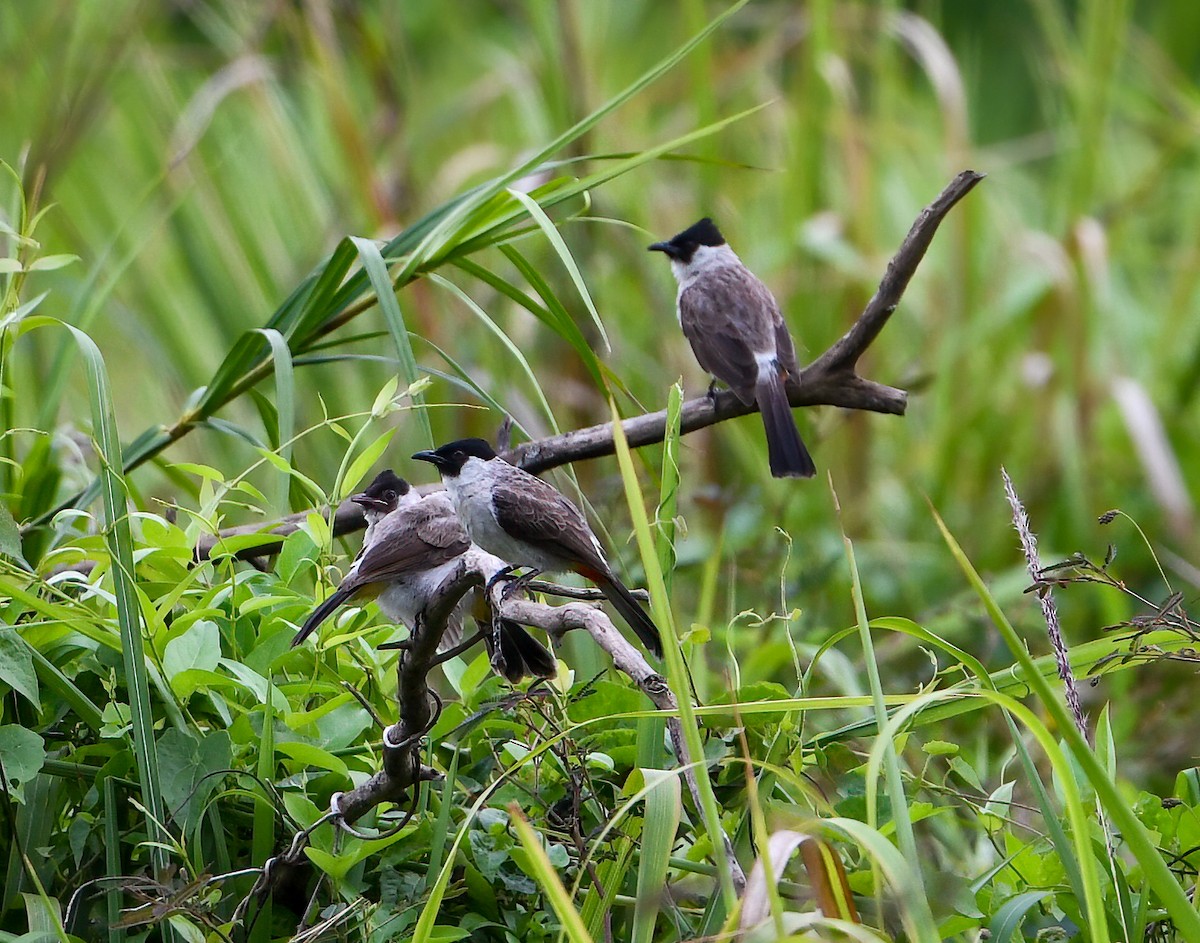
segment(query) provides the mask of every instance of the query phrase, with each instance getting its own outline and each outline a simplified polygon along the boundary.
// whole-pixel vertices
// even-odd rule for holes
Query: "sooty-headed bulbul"
[[[772,292],[739,260],[711,219],[705,218],[666,241],[654,243],[648,249],[666,254],[678,284],[677,317],[700,365],[715,378],[727,384],[746,405],[757,401],[766,434],[771,474],[776,477],[812,477],[816,469],[795,424],[785,386],[786,378],[800,375],[792,340]]]
[[[380,473],[366,490],[350,499],[362,507],[368,524],[362,549],[336,591],[312,612],[291,644],[299,645],[332,613],[351,600],[375,597],[384,615],[416,631],[418,617],[447,578],[454,572],[458,559],[472,544],[444,493],[421,497],[402,479],[389,470]],[[557,668],[554,656],[520,625],[505,619],[501,624],[500,642],[505,677],[514,682],[527,675],[553,677]],[[461,614],[456,611],[449,621],[438,650],[452,648],[461,639]],[[491,634],[484,636],[490,650]]]
[[[453,441],[433,451],[418,452],[412,457],[437,466],[459,517],[475,544],[516,566],[525,566],[548,572],[572,570],[595,584],[653,654],[662,657],[662,644],[658,629],[633,595],[614,574],[599,543],[578,508],[551,485],[498,457],[489,444],[480,438]]]

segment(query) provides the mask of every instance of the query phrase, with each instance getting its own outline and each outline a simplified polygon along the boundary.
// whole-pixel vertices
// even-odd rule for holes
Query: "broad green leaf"
[[[316,746],[295,741],[277,743],[276,748],[277,752],[290,757],[305,767],[313,767],[330,771],[349,778],[349,770],[346,763],[331,753]]]
[[[0,553],[14,558],[23,562],[22,549],[19,527],[6,506],[0,503]]]
[[[35,260],[28,266],[27,271],[31,272],[56,270],[79,260],[78,256],[71,254],[55,254],[41,257]]]
[[[42,738],[35,732],[19,725],[0,726],[0,765],[3,771],[7,791],[16,798],[18,802],[24,802],[24,785],[40,772],[46,759],[46,754]]]
[[[221,654],[219,627],[212,620],[202,619],[191,624],[184,633],[170,640],[165,647],[163,657],[163,669],[168,679],[190,669],[213,671],[217,668]]]
[[[223,730],[200,733],[190,730],[169,729],[158,739],[158,754],[163,774],[163,796],[174,817],[187,829],[193,827],[209,796],[222,786],[221,772],[229,769],[232,762],[232,745],[230,735]]]
[[[0,630],[0,681],[6,684],[24,697],[40,711],[41,709],[38,681],[31,649],[14,628],[3,626]]]
[[[395,433],[395,428],[389,428],[382,433],[359,453],[348,466],[341,484],[339,500],[344,500],[355,490],[360,482],[364,480],[366,474],[385,452]]]

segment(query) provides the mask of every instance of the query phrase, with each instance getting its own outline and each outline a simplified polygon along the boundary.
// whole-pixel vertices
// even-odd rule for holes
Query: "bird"
[[[597,586],[650,652],[661,658],[662,644],[658,629],[644,609],[614,573],[581,511],[553,486],[500,458],[486,440],[466,437],[413,455],[414,459],[429,462],[439,470],[449,496],[466,531],[478,546],[513,565],[548,572],[571,571],[579,574]]]
[[[365,490],[350,499],[362,507],[368,524],[362,549],[336,591],[312,611],[291,643],[298,647],[330,614],[354,599],[375,597],[384,614],[416,631],[420,615],[445,580],[454,574],[459,558],[473,545],[444,492],[422,497],[390,469],[381,472]],[[503,670],[508,680],[516,682],[526,675],[552,678],[558,669],[554,656],[515,621],[502,620],[499,636]],[[455,647],[461,638],[461,613],[455,611],[439,644],[439,652]],[[485,640],[492,649],[492,638],[485,633]]]
[[[669,259],[678,286],[677,317],[700,365],[715,378],[727,384],[744,404],[758,403],[766,435],[770,469],[773,477],[812,477],[817,469],[796,428],[785,386],[787,378],[800,375],[791,337],[776,300],[767,286],[750,271],[728,245],[712,218],[705,217],[668,240],[650,245],[648,250],[663,252]]]

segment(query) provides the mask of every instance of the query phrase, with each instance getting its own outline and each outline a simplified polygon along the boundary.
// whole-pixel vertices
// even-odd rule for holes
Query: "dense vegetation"
[[[1200,581],[1193,495],[1200,467],[1198,280],[1200,7],[1191,2],[745,3],[461,2],[264,4],[111,2],[0,5],[0,765],[0,939],[694,939],[737,929],[739,918],[712,844],[715,826],[689,799],[650,704],[586,637],[565,639],[557,681],[511,688],[475,648],[435,679],[444,704],[425,756],[443,775],[406,808],[384,808],[353,838],[322,819],[332,797],[379,770],[381,728],[394,719],[398,630],[368,606],[291,651],[293,630],[349,563],[359,538],[336,539],[321,512],[386,465],[426,482],[410,453],[459,434],[494,437],[507,416],[519,441],[667,407],[677,381],[694,396],[707,384],[673,321],[673,281],[646,246],[709,213],[778,296],[806,361],[836,341],[863,308],[913,218],[960,169],[990,175],[949,217],[862,372],[911,392],[904,418],[822,408],[796,412],[821,472],[814,482],[771,480],[757,419],[731,421],[639,452],[625,475],[608,456],[554,474],[557,485],[586,499],[622,574],[652,586],[658,570],[699,698],[707,767],[722,825],[746,869],[790,832],[806,834],[805,863],[776,861],[754,902],[770,919],[757,938],[963,939],[1195,940],[1200,778],[1194,765],[1193,628],[1184,608]],[[1055,597],[1089,721],[1075,731],[1038,601]],[[214,540],[222,529],[309,511],[275,555],[244,561],[245,535]],[[1031,582],[999,472],[1006,467],[1050,562],[1071,561]],[[269,900],[251,893],[266,861],[311,827],[302,865],[273,876]],[[631,538],[641,505],[659,511],[640,548]]]

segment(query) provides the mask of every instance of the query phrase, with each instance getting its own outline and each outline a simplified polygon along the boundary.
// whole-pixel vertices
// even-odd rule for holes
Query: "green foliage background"
[[[855,619],[841,533],[853,539],[867,614],[908,617],[999,671],[1014,655],[984,617],[928,510],[931,501],[1034,652],[1047,650],[998,476],[1004,464],[1025,499],[1047,561],[1117,543],[1120,577],[1152,603],[1169,592],[1151,551],[1124,517],[1102,530],[1096,516],[1117,506],[1142,525],[1173,589],[1195,594],[1199,351],[1197,246],[1200,11],[1179,2],[757,3],[742,9],[678,64],[549,156],[563,163],[528,183],[556,221],[612,345],[608,352],[571,271],[542,231],[496,247],[530,219],[512,196],[486,209],[516,214],[508,228],[461,231],[415,263],[398,296],[434,438],[495,433],[505,412],[531,437],[607,420],[606,381],[625,415],[662,408],[677,377],[697,395],[706,383],[674,323],[671,276],[644,247],[709,213],[777,295],[800,345],[815,357],[854,321],[918,210],[966,166],[990,176],[947,220],[893,320],[862,364],[868,376],[912,391],[904,419],[817,409],[797,414],[822,471],[812,484],[770,480],[758,422],[746,419],[683,438],[672,603],[705,699],[799,695],[798,662]],[[312,519],[265,574],[227,563],[189,570],[191,541],[218,526],[274,517],[344,495],[371,465],[349,461],[376,440],[401,473],[421,477],[404,459],[429,439],[411,396],[397,317],[374,305],[363,275],[343,323],[271,320],[314,270],[357,271],[362,258],[345,236],[390,240],[465,192],[516,168],[697,34],[724,5],[585,2],[339,3],[109,3],[0,6],[0,157],[17,169],[30,212],[50,207],[26,244],[7,238],[10,257],[79,256],[26,274],[8,271],[5,314],[49,291],[36,310],[86,331],[102,354],[119,440],[178,438],[126,478],[135,510],[128,565],[113,534],[77,517],[34,527],[100,472],[95,385],[71,335],[47,325],[4,333],[0,488],[13,521],[0,520],[5,578],[3,722],[17,757],[35,730],[60,768],[30,775],[4,827],[50,853],[41,880],[64,907],[81,874],[127,874],[144,867],[146,820],[116,811],[143,758],[129,743],[139,660],[161,766],[217,772],[231,766],[261,777],[163,782],[162,796],[195,874],[259,864],[353,774],[376,769],[371,718],[344,691],[353,684],[386,716],[392,664],[367,645],[390,636],[377,618],[346,648],[287,656],[285,646],[320,581],[346,550]],[[1192,761],[1190,674],[1161,664],[1104,678],[1089,703],[1117,702],[1110,727],[1130,786],[1167,793]],[[426,890],[427,848],[452,834],[431,810],[384,860],[363,856],[337,890],[346,901],[361,892],[391,913]],[[625,573],[641,576],[615,460],[574,467]],[[501,889],[556,932],[499,819],[485,819],[475,861],[499,862],[470,887]],[[1062,602],[1068,641],[1079,646],[1145,608],[1116,590],[1071,590]],[[985,797],[1003,782],[1007,732],[990,713],[989,724],[928,733],[962,745]],[[633,719],[580,748],[615,804],[631,768],[662,757],[635,757]],[[933,669],[911,636],[881,635],[875,652],[888,693],[911,694]],[[814,733],[869,716],[848,706],[834,721],[759,731],[755,756],[804,769]],[[200,422],[178,421],[220,389],[231,350],[262,361],[286,338],[292,351]],[[465,733],[459,773],[481,788],[500,768],[505,719]],[[804,693],[863,694],[860,650],[843,644],[814,670]],[[447,684],[460,720],[501,692],[478,659]],[[969,824],[938,833],[939,871],[977,874]],[[55,568],[83,556],[101,559],[94,596],[47,588]],[[120,586],[126,586],[147,627],[148,655],[121,650]],[[13,850],[0,927],[25,930],[18,893],[37,893]],[[573,639],[563,649],[580,685],[605,667],[591,646]],[[740,769],[721,769],[732,828],[744,825]],[[740,118],[635,167],[634,156],[739,114]],[[269,780],[290,788],[287,823],[260,801]],[[645,493],[657,496],[662,449],[648,449],[641,471]],[[566,686],[555,723],[577,722],[588,701]],[[556,193],[607,169],[622,173],[549,207]],[[512,728],[532,744],[545,729],[527,705]],[[20,233],[20,190],[5,180],[5,220]],[[638,699],[609,679],[604,712]],[[533,294],[550,315],[540,321],[504,288]],[[30,791],[55,814],[33,828]],[[385,259],[415,259],[416,244],[390,244]],[[668,933],[699,933],[685,906]],[[524,784],[552,805],[560,782]],[[971,889],[989,916],[1007,898]],[[221,796],[217,820],[201,814],[208,789]],[[311,699],[334,698],[327,713],[310,717]],[[304,747],[272,744],[286,729]],[[713,753],[738,752],[731,733]]]

